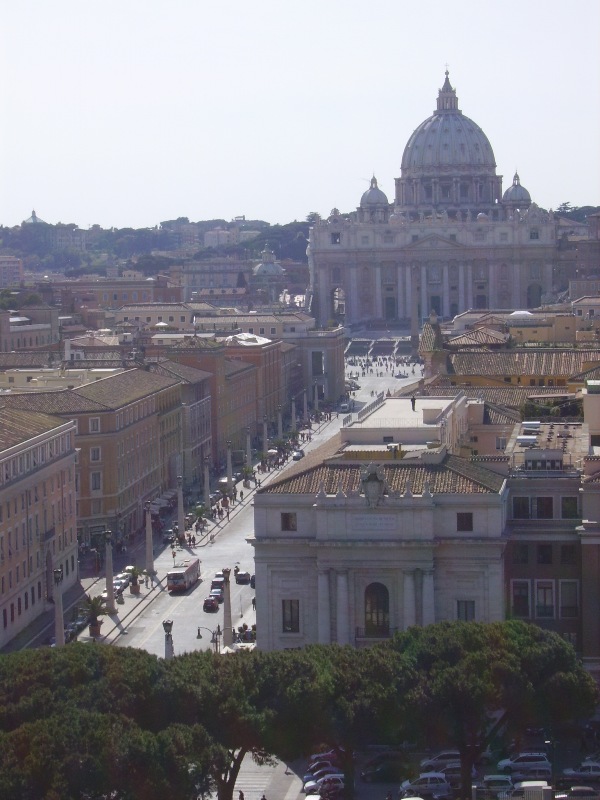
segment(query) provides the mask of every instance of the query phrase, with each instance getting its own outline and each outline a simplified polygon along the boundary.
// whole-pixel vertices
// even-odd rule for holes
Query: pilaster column
[[[467,309],[473,309],[473,270],[472,265],[470,262],[467,266]]]
[[[327,644],[331,643],[331,608],[330,595],[329,570],[320,570],[318,573],[317,598],[318,608],[318,616],[317,620],[318,626],[318,642],[321,644]]]
[[[375,275],[375,316],[379,319],[383,318],[382,292],[381,279],[381,267],[377,266],[374,271]]]
[[[521,302],[520,281],[520,274],[519,265],[514,263],[511,265],[512,303],[512,307],[519,310],[522,306]]]
[[[497,308],[497,298],[496,300],[497,292],[496,269],[496,264],[488,262],[487,276],[488,280],[488,308],[493,309]]]
[[[346,324],[357,321],[359,317],[358,310],[357,283],[357,268],[353,266],[354,267],[349,268],[350,304],[350,319],[348,316],[348,297],[346,297]]]
[[[449,268],[447,262],[443,266],[443,282],[442,311],[443,316],[447,318],[450,316],[450,300],[449,277]]]
[[[339,645],[350,644],[349,627],[348,587],[348,572],[337,572],[337,634],[336,638]]]
[[[405,303],[405,297],[403,281],[404,279],[402,267],[398,266],[397,269],[397,316],[399,320],[407,317],[410,315],[406,312]]]
[[[321,324],[326,325],[328,321],[332,316],[329,305],[330,301],[329,296],[329,290],[324,271],[320,270],[319,275],[318,289],[319,293],[318,299],[319,301],[319,315]]]
[[[421,267],[421,308],[420,312],[419,327],[421,324],[421,320],[428,316],[429,311],[427,299],[427,272],[426,268],[423,264]]]
[[[413,311],[413,303],[412,296],[413,298],[412,279],[412,265],[409,265],[405,270],[404,274],[405,282],[406,313],[406,317],[411,318]]]
[[[435,621],[435,609],[434,586],[434,578],[433,571],[428,571],[423,574],[423,599],[422,624],[425,625],[433,624]]]
[[[459,299],[458,303],[459,307],[459,313],[466,311],[465,304],[465,277],[464,264],[460,262],[459,267],[459,281],[458,285],[459,293]]]
[[[403,616],[404,626],[404,630],[416,624],[416,610],[415,595],[414,572],[404,572],[403,579],[403,608],[404,612]]]

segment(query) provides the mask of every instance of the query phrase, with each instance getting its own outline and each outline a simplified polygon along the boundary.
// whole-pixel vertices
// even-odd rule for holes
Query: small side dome
[[[371,180],[370,187],[361,197],[360,206],[361,208],[377,206],[388,206],[389,204],[388,199],[384,192],[378,188],[377,179],[373,176]]]
[[[519,176],[517,172],[515,172],[512,185],[503,193],[502,203],[512,208],[527,209],[531,204],[531,197],[526,188],[521,185]]]
[[[476,218],[477,222],[488,222],[489,220],[488,215],[483,212],[479,212],[481,213],[478,213]]]

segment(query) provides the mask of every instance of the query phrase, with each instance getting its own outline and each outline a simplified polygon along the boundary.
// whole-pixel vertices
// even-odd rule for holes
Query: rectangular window
[[[499,450],[504,450],[506,449],[507,441],[506,437],[496,437],[496,449]]]
[[[578,582],[570,580],[561,580],[559,584],[560,594],[560,618],[575,618],[579,616],[578,593]]]
[[[457,600],[457,620],[466,621],[474,621],[475,617],[475,601],[471,600]]]
[[[285,512],[281,514],[281,531],[297,531],[297,518],[296,513]]]
[[[554,581],[537,580],[536,583],[536,618],[554,618],[555,614],[554,605]]]
[[[473,532],[473,516],[472,512],[457,512],[457,532]]]
[[[574,544],[568,544],[566,545],[561,545],[560,556],[561,564],[566,565],[574,565],[576,562],[576,548]]]
[[[298,633],[300,629],[299,622],[299,600],[282,600],[282,631],[285,633]]]
[[[89,421],[89,432],[91,433],[100,432],[100,418],[90,418]]]
[[[334,245],[339,245],[341,242],[341,234],[337,232],[331,234],[331,244]]]
[[[275,327],[271,327],[270,330],[270,334],[272,335],[276,335],[276,329]]]
[[[90,448],[90,461],[92,461],[97,462],[101,460],[101,448],[97,447],[94,447]]]
[[[102,472],[92,472],[90,475],[90,489],[93,491],[97,491],[101,490],[102,486],[101,475],[102,477]]]
[[[324,366],[323,351],[312,351],[311,358],[312,376],[322,376],[324,373]]]
[[[538,497],[534,498],[535,512],[535,517],[538,519],[553,519],[553,497]]]
[[[579,518],[578,496],[572,496],[570,497],[561,497],[561,519],[574,519]]]
[[[539,231],[535,229],[532,229],[529,236],[530,240],[538,240],[539,238]]]
[[[513,563],[516,564],[527,565],[529,560],[529,548],[528,544],[520,543],[513,543]]]
[[[548,544],[539,544],[537,547],[537,563],[541,565],[547,565],[552,564],[552,545]]]
[[[530,611],[530,586],[529,581],[519,581],[517,580],[512,582],[512,615],[519,618],[528,618],[531,616]]]
[[[530,506],[528,497],[513,497],[513,519],[530,519]]]

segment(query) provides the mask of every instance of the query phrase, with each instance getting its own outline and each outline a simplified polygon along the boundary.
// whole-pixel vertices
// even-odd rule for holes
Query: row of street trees
[[[502,624],[446,623],[411,629],[387,643],[363,650],[334,646],[313,646],[300,650],[271,653],[242,653],[233,657],[197,651],[166,662],[139,650],[83,644],[11,654],[0,659],[0,796],[6,800],[60,800],[109,797],[115,800],[196,798],[216,788],[220,800],[231,800],[243,758],[249,753],[258,763],[268,763],[275,757],[290,760],[306,754],[319,744],[337,744],[351,750],[375,742],[399,742],[406,739],[455,745],[461,752],[465,787],[469,782],[471,765],[494,733],[491,718],[509,734],[527,724],[553,724],[590,715],[598,699],[597,688],[569,645],[556,635],[524,623],[511,621]]]

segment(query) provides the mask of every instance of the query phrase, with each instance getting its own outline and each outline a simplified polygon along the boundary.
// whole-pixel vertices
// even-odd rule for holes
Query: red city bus
[[[200,577],[200,561],[197,557],[193,559],[188,559],[178,564],[174,564],[173,568],[167,574],[167,587],[168,591],[185,591],[197,582]]]

